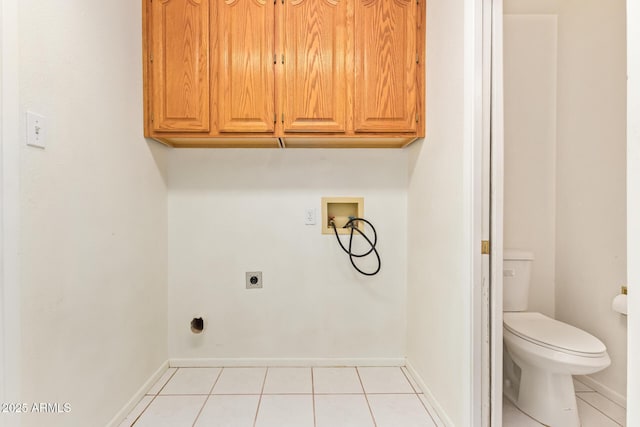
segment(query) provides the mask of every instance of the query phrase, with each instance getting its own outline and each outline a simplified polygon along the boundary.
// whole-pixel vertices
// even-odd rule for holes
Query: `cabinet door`
[[[273,0],[216,0],[218,9],[218,69],[218,106],[219,132],[273,132],[275,112],[274,87],[274,27],[275,17]]]
[[[415,0],[355,0],[355,53],[356,57],[354,126],[356,132],[416,132],[416,60],[417,6]]]
[[[186,131],[205,132],[209,131],[210,112],[210,79],[209,46],[210,42],[209,27],[209,0],[158,0],[152,2],[151,33],[152,41],[151,46],[152,88],[152,109],[153,127],[154,131]]]
[[[344,132],[347,98],[345,64],[345,58],[347,53],[346,30],[347,0],[285,0],[284,40],[285,57],[284,70],[284,132]]]

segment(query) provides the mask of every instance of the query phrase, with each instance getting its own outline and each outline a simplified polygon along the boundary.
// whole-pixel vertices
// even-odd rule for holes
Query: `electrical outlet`
[[[46,125],[46,118],[43,116],[29,111],[26,113],[27,133],[27,137],[26,139],[27,145],[40,148],[45,148]]]
[[[262,272],[246,272],[246,289],[259,289],[263,287],[262,274]]]
[[[316,217],[317,217],[315,208],[309,208],[305,209],[305,225],[315,225],[316,223]]]

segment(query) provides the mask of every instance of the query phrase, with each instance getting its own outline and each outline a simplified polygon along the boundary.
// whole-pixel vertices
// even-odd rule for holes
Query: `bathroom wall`
[[[399,150],[194,150],[175,150],[170,153],[169,206],[169,354],[174,364],[199,364],[198,359],[208,359],[206,363],[222,363],[226,359],[250,359],[245,363],[333,363],[400,363],[404,360],[406,320],[407,152]],[[377,228],[382,266],[380,273],[372,278],[358,275],[332,235],[322,235],[319,217],[316,225],[304,225],[305,208],[316,208],[320,214],[320,201],[323,196],[364,196],[364,215]],[[263,289],[245,290],[245,273],[249,271],[263,271]],[[195,315],[205,318],[205,333],[193,335],[188,325]],[[371,269],[375,266],[365,260],[363,267]]]
[[[166,149],[142,138],[141,4],[127,0],[102,2],[72,1],[54,2],[23,0],[19,1],[20,89],[21,130],[25,129],[24,114],[27,109],[47,117],[46,150],[20,145],[21,208],[21,274],[22,402],[69,403],[72,411],[66,414],[29,414],[22,417],[22,426],[105,426],[167,359],[167,244]]]
[[[529,309],[553,316],[555,311],[555,295],[556,138],[557,15],[505,15],[504,20],[504,107],[505,137],[504,226],[504,248],[531,250],[536,258],[532,268],[531,285],[529,295]]]
[[[463,1],[441,0],[427,1],[426,126],[427,138],[410,146],[410,177],[408,195],[408,289],[407,362],[422,380],[427,395],[432,397],[439,414],[447,425],[471,426],[471,363],[470,335],[471,261],[466,242],[470,238],[469,195],[464,178],[469,154],[465,145],[465,9],[470,6]]]
[[[628,259],[633,260],[640,259],[640,27],[634,24],[640,21],[640,2],[627,2],[627,58],[628,64],[627,113],[627,211],[628,237],[627,241]],[[631,290],[629,294],[629,308],[631,315],[628,319],[629,324],[628,333],[628,361],[640,360],[640,317],[637,313],[640,306],[640,294],[637,290],[640,285],[640,264],[631,262],[627,264],[628,274],[627,279]],[[629,363],[628,370],[628,402],[640,402],[640,370],[637,363]],[[629,405],[627,411],[627,425],[631,426],[640,424],[640,408],[636,405]]]
[[[595,335],[605,343],[612,360],[611,367],[590,377],[621,396],[626,396],[626,364],[627,338],[626,317],[611,311],[611,301],[626,281],[626,52],[625,0],[583,0],[579,2],[560,2],[558,62],[558,116],[556,257],[556,314],[558,319],[577,326]]]
[[[620,402],[624,402],[626,378],[626,353],[627,337],[626,318],[611,311],[611,301],[626,280],[626,133],[626,61],[625,4],[624,0],[544,1],[507,0],[505,4],[505,14],[527,14],[529,20],[541,19],[540,14],[556,14],[558,19],[555,178],[555,200],[548,200],[547,205],[555,204],[555,244],[548,247],[555,252],[555,317],[586,330],[605,342],[613,364],[604,371],[591,376],[599,387]],[[508,131],[509,119],[522,126],[527,118],[523,112],[512,110],[512,117],[506,117]],[[535,187],[540,181],[536,171],[532,171],[530,191],[535,195]],[[533,69],[536,78],[527,84],[534,84],[541,79],[542,69]],[[505,38],[505,58],[509,48],[517,41]],[[510,220],[505,211],[505,245],[508,238],[507,225]],[[538,128],[539,120],[532,120],[531,132]],[[529,92],[527,100],[537,100],[537,95]],[[508,143],[519,144],[519,139],[505,141],[509,153]],[[506,188],[511,177],[508,171],[505,178]],[[509,70],[505,68],[505,79],[509,81]],[[512,88],[525,92],[529,88]],[[514,37],[520,31],[513,28]],[[524,115],[519,120],[515,113]],[[506,192],[505,204],[509,196]]]

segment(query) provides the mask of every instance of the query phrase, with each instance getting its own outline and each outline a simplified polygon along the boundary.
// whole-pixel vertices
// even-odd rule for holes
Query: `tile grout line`
[[[135,425],[150,406],[160,394],[160,393],[176,374],[180,368],[176,368],[176,369],[162,386],[158,391],[158,392],[152,395],[151,394],[152,397],[151,401],[147,404],[142,412],[136,418],[130,425],[132,427]],[[170,369],[170,367],[166,370]],[[146,393],[145,396],[147,396]]]
[[[405,371],[404,367],[401,367],[400,369],[406,379],[409,383],[411,387],[415,394],[419,394],[415,387],[414,387],[412,382],[409,379],[408,373]]]
[[[532,420],[541,427],[545,427],[544,425],[534,418],[532,417],[528,414],[524,412],[512,402],[510,402],[516,410],[531,420]],[[504,404],[503,406],[503,415],[504,413]]]
[[[420,403],[424,408],[427,413],[434,424],[434,425],[438,426],[433,416],[427,407],[424,401],[420,398],[419,394],[413,384],[409,379],[409,373],[405,371],[406,367],[405,369],[400,368],[400,369],[413,390]]]
[[[623,406],[612,400],[600,393],[594,390],[590,390],[592,391],[582,391],[578,392],[578,391],[575,392],[576,396],[579,396],[579,393],[595,393],[601,396],[601,397],[609,402],[614,405],[626,411],[626,407]]]
[[[209,391],[205,400],[196,417],[193,422],[192,427],[194,427],[195,426],[209,399],[213,390],[213,389],[217,383],[224,369],[225,368],[220,368],[220,370]]]
[[[619,423],[606,413],[601,410],[589,402],[583,399],[579,396],[576,393],[576,398],[579,399],[599,412],[619,426],[621,426],[623,425]]]
[[[161,394],[162,391],[166,386],[173,378],[178,372],[178,371],[183,368],[176,368],[176,369],[166,382],[161,387],[156,394],[156,396]]]
[[[367,405],[369,409],[370,414],[375,427],[377,427],[377,422],[375,419],[369,400],[360,375],[358,367],[355,367],[356,373],[357,375],[362,388]]]
[[[255,413],[253,426],[255,427],[257,423],[257,419],[260,408],[261,403],[264,392],[264,391],[269,370],[269,367],[265,367],[265,372],[263,380],[263,382],[258,403],[256,410],[256,413]]]
[[[155,399],[156,395],[153,395],[150,401],[144,408],[140,413],[133,421],[129,426],[132,427],[140,418],[148,408]],[[143,397],[144,399],[144,396]]]

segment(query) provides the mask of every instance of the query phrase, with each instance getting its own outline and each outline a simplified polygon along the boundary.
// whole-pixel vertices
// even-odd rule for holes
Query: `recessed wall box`
[[[351,217],[363,218],[364,214],[364,198],[360,197],[322,197],[322,234],[334,234],[334,230],[330,225],[331,218],[335,223],[338,234],[350,234],[350,230],[342,227],[348,222]],[[364,226],[360,221],[356,227],[364,233]]]

